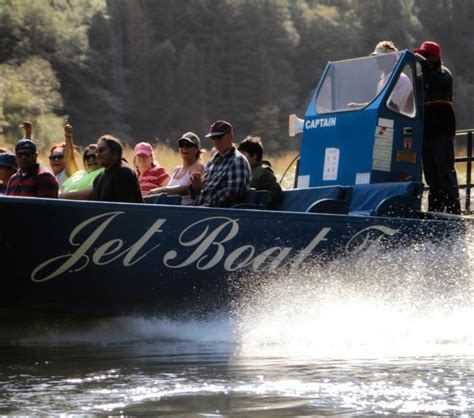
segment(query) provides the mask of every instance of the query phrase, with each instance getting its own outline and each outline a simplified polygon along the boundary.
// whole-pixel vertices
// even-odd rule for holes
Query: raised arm
[[[27,139],[31,139],[32,137],[32,123],[28,121],[24,120],[20,126],[20,127],[24,129],[24,138]]]
[[[77,172],[79,168],[75,159],[72,132],[72,127],[66,120],[64,125],[65,143],[65,165],[66,173],[68,177]]]

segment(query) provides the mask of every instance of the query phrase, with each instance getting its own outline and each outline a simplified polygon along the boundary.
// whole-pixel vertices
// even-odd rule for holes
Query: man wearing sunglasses
[[[204,176],[197,172],[190,175],[191,182],[190,193],[194,201],[194,205],[199,205],[213,207],[229,207],[240,202],[250,186],[250,177],[251,173],[250,166],[246,158],[233,145],[234,134],[233,129],[231,124],[223,120],[219,120],[212,124],[206,138],[210,138],[216,151],[205,167]]]
[[[453,108],[453,82],[450,70],[441,63],[441,49],[438,43],[431,41],[426,41],[413,51],[420,61],[425,85],[424,123],[423,149],[422,154],[424,175],[430,189],[428,199],[429,211],[445,212],[456,214],[461,214],[457,178],[454,163],[454,153],[453,142],[456,126]]]
[[[19,170],[10,179],[7,186],[6,195],[17,196],[33,197],[54,198],[58,198],[58,182],[52,173],[42,168],[37,161],[38,156],[35,143],[29,139],[23,139],[18,141],[15,148],[16,160]]]

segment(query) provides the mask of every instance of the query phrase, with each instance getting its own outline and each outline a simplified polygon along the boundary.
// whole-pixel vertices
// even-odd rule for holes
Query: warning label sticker
[[[382,126],[377,126],[375,130],[375,142],[373,152],[373,160],[372,169],[381,171],[390,172],[391,170],[392,153],[393,143],[393,129],[388,127]]]

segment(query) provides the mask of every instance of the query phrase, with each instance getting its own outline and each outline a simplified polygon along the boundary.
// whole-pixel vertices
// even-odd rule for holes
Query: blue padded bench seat
[[[270,191],[264,190],[257,190],[251,187],[246,193],[241,203],[232,206],[233,208],[246,209],[267,209],[270,201],[271,195]]]
[[[392,183],[385,183],[363,184],[352,186],[349,209],[349,214],[359,216],[368,216],[372,215],[379,216],[412,217],[420,211],[421,207],[421,198],[423,190],[423,184],[418,182],[394,182]]]
[[[280,211],[310,212],[317,213],[347,213],[348,209],[347,200],[347,195],[348,187],[337,186],[330,186],[314,187],[298,189],[284,190],[282,199],[276,204],[274,209]]]
[[[182,197],[178,195],[169,195],[162,193],[157,195],[145,196],[144,198],[144,202],[150,204],[156,204],[177,205],[181,205]]]

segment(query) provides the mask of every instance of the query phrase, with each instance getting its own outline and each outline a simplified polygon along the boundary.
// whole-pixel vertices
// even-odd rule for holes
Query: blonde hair
[[[395,45],[393,41],[392,41],[385,40],[378,43],[375,48],[371,55],[375,55],[383,53],[388,53],[397,52],[398,50]]]

